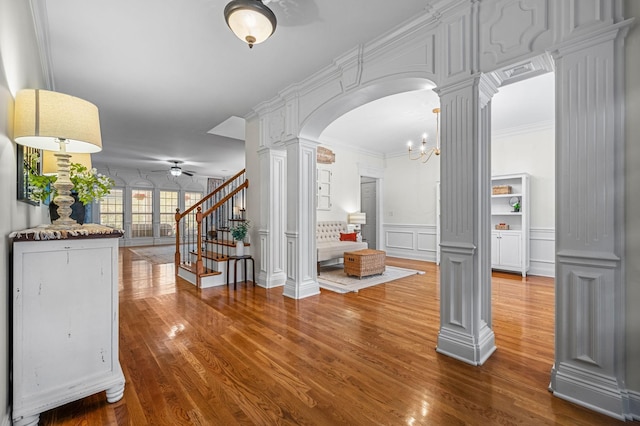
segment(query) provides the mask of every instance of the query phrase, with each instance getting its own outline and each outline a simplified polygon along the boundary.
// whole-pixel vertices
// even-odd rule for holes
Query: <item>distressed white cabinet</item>
[[[492,268],[503,270],[520,272],[524,278],[530,268],[529,250],[530,218],[529,175],[525,173],[496,176],[492,176],[491,215],[492,237]],[[507,193],[496,193],[497,188],[508,188]],[[518,212],[513,206],[517,202],[519,206]],[[509,229],[496,229],[503,226]]]
[[[37,241],[14,238],[13,245],[13,420],[15,425],[37,425],[40,413],[50,409],[104,390],[108,402],[116,402],[123,397],[125,380],[118,358],[118,244],[119,231],[96,238],[89,237]]]

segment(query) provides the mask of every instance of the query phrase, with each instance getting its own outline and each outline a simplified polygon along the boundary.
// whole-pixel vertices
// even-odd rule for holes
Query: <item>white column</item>
[[[287,205],[286,258],[286,282],[283,295],[297,299],[319,294],[320,290],[317,279],[316,262],[317,257],[315,232],[316,222],[316,157],[317,143],[300,139],[285,141],[287,162]]]
[[[557,227],[555,349],[555,362],[552,370],[550,387],[555,395],[621,419],[631,419],[628,394],[625,385],[626,362],[625,355],[624,214],[624,189],[623,40],[626,30],[618,26],[586,40],[577,39],[564,44],[555,51],[557,92],[556,99],[556,174],[557,184],[556,207]]]
[[[438,89],[441,101],[442,143],[441,168],[441,324],[438,340],[437,351],[473,365],[482,365],[496,349],[491,317],[491,304],[490,175],[490,100],[497,88],[487,76],[477,76],[466,81]]]
[[[266,288],[270,288],[284,285],[286,280],[285,267],[286,183],[286,153],[283,149],[263,148],[258,151],[260,170],[260,227],[258,231],[259,239],[260,261],[258,277],[258,282]]]

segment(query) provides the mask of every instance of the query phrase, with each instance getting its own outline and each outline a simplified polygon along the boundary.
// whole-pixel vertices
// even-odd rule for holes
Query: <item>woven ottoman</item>
[[[385,273],[385,260],[386,254],[384,251],[369,249],[365,249],[356,251],[344,253],[344,271],[347,275],[361,277]]]

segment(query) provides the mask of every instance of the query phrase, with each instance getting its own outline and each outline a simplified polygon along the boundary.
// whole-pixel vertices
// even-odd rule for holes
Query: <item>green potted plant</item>
[[[229,229],[233,237],[236,242],[236,256],[244,256],[244,240],[247,234],[250,227],[250,221],[246,220],[244,221],[240,221],[234,226]]]
[[[84,206],[109,194],[111,189],[116,184],[111,178],[97,172],[95,168],[89,169],[84,165],[77,163],[71,163],[70,168],[70,179],[74,186],[72,190],[72,194],[77,201],[82,206],[81,210],[84,211]],[[57,192],[53,186],[58,177],[54,175],[41,175],[30,173],[29,176],[30,198],[34,201],[45,202],[49,197],[52,201],[50,204],[51,219],[55,220],[57,213],[55,204],[53,202]],[[84,219],[84,213],[80,213],[79,217],[73,217],[81,224]]]
[[[514,212],[519,212],[521,207],[520,202],[516,202],[513,206]]]

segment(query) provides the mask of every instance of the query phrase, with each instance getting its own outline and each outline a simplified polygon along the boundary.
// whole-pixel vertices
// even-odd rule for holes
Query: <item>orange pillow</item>
[[[355,233],[340,233],[340,241],[353,241],[353,242],[357,241],[357,233],[353,232]]]

